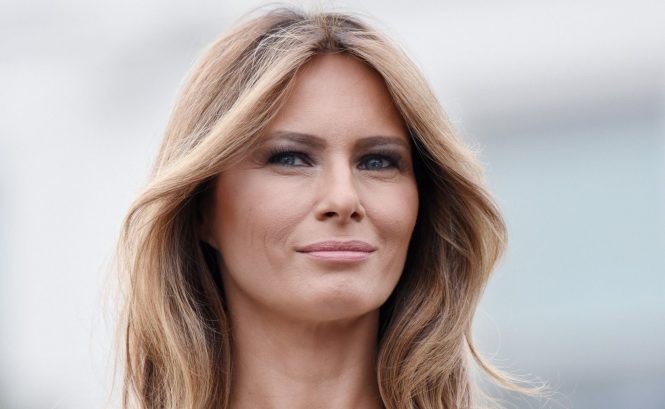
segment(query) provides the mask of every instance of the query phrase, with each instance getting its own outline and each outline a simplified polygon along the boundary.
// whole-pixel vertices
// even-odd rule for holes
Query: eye
[[[397,160],[387,156],[383,155],[371,155],[364,158],[360,163],[359,168],[366,170],[382,170],[397,167]]]
[[[283,166],[291,167],[308,166],[309,162],[306,154],[301,152],[293,151],[276,151],[271,154],[268,160],[268,163]]]

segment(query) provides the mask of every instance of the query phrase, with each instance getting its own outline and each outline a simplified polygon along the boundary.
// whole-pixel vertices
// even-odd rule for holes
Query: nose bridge
[[[329,161],[328,166],[324,166],[323,177],[319,186],[320,194],[319,214],[329,216],[336,215],[344,219],[361,214],[360,198],[357,183],[355,179],[353,170],[347,159],[342,155],[338,155]]]
[[[341,201],[357,198],[357,191],[353,177],[353,173],[347,161],[341,157],[336,157],[324,171],[324,182],[322,188],[325,193],[329,193],[333,198],[337,197]]]

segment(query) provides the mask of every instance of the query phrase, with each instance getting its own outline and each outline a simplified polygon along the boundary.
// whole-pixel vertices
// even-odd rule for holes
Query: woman
[[[469,356],[502,385],[515,389],[521,388],[485,364],[475,352],[471,339],[472,318],[483,288],[504,244],[504,224],[482,185],[480,167],[469,150],[455,137],[429,87],[410,61],[378,33],[351,16],[331,13],[308,14],[281,9],[270,11],[236,28],[212,44],[192,71],[172,114],[150,183],[129,210],[120,242],[120,258],[127,280],[123,334],[125,342],[124,406],[142,408],[253,408],[257,407],[418,408],[470,408],[474,402],[474,384],[469,375]]]

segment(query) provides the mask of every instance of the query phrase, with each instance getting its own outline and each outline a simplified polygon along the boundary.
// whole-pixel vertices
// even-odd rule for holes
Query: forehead
[[[395,136],[408,139],[405,124],[395,105],[382,77],[374,70],[364,63],[353,57],[345,54],[323,54],[315,57],[301,68],[296,75],[294,85],[284,104],[273,120],[267,125],[267,133],[282,132],[296,132],[315,135],[325,138],[350,138],[380,135]]]

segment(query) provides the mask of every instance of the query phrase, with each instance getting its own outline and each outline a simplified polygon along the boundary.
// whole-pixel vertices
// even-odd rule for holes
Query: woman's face
[[[406,128],[380,76],[358,60],[345,55],[331,54],[316,57],[297,74],[294,88],[282,108],[268,125],[256,149],[237,166],[220,174],[216,180],[211,217],[205,228],[207,241],[221,253],[220,267],[227,300],[232,314],[240,309],[250,308],[263,314],[277,314],[294,319],[319,322],[353,318],[377,310],[386,300],[396,285],[403,269],[410,239],[418,213],[418,195],[411,157],[411,148]]]

